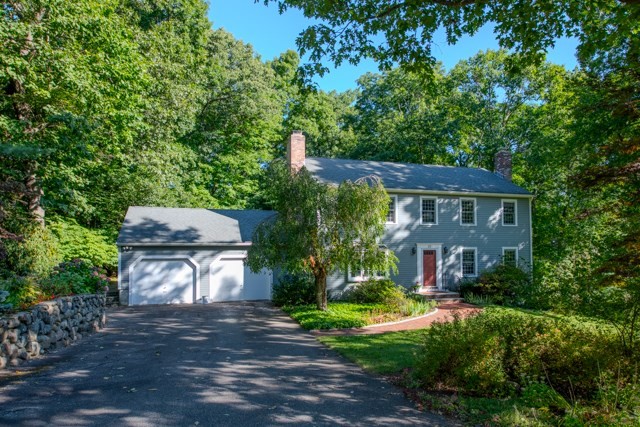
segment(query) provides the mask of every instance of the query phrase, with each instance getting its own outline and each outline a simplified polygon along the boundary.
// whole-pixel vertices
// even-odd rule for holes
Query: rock
[[[0,369],[4,369],[6,367],[7,363],[7,358],[3,356],[1,357],[0,358]]]
[[[29,355],[27,351],[24,349],[19,349],[18,352],[17,357],[20,359],[24,360],[28,360],[29,359]]]
[[[40,344],[36,342],[30,342],[27,344],[26,351],[32,356],[36,356],[40,354],[41,348]]]
[[[12,347],[11,349],[12,344],[7,340],[5,341],[3,341],[0,345],[0,352],[5,355],[10,356],[12,352]]]
[[[27,336],[27,341],[30,342],[37,342],[38,338],[38,336],[36,332],[29,330]]]
[[[16,343],[18,339],[18,332],[14,329],[12,330],[7,331],[6,338],[10,343]]]
[[[32,320],[32,317],[30,313],[28,312],[21,312],[16,315],[16,316],[19,321],[27,325],[31,324]]]
[[[9,361],[9,365],[15,367],[19,366],[22,362],[22,360],[17,358],[14,358]]]
[[[13,317],[9,319],[8,320],[7,325],[7,329],[14,329],[20,326],[20,322],[17,318]]]
[[[40,344],[41,348],[45,350],[50,348],[51,343],[51,339],[47,336],[40,336],[39,339]]]

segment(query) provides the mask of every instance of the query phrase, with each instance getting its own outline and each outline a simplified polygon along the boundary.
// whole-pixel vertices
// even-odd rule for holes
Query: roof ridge
[[[365,162],[372,163],[376,163],[386,165],[393,165],[416,166],[426,166],[442,168],[457,169],[462,169],[481,170],[486,171],[491,173],[491,171],[481,167],[454,166],[449,165],[429,164],[424,163],[402,162],[375,160],[350,159],[348,158],[332,158],[322,157],[308,156],[307,159],[313,159],[335,161],[333,160],[344,161]]]

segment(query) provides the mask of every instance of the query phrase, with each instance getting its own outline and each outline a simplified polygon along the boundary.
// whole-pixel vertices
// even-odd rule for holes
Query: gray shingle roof
[[[117,240],[117,245],[154,244],[175,244],[196,245],[237,244],[250,242],[252,234],[258,224],[274,215],[274,211],[254,210],[226,210],[152,207],[139,207],[135,206],[129,208]]]
[[[485,169],[431,165],[355,160],[319,158],[308,157],[305,162],[305,167],[321,182],[338,184],[346,180],[353,181],[361,177],[369,175],[375,175],[381,178],[386,189],[411,190],[460,193],[492,193],[510,195],[531,195],[528,191],[504,179]]]

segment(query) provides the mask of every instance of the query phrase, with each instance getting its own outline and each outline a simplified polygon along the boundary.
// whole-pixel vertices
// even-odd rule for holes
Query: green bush
[[[0,280],[0,288],[9,294],[5,298],[5,309],[9,309],[13,308],[20,309],[25,309],[41,301],[42,299],[42,293],[34,277],[31,276],[25,277],[13,275],[4,279]]]
[[[491,396],[502,396],[510,393],[512,389],[508,382],[508,378],[502,363],[504,350],[500,345],[500,338],[495,331],[478,330],[478,322],[482,323],[483,318],[479,317],[473,321],[456,318],[451,323],[436,323],[430,328],[426,330],[425,340],[418,353],[415,372],[416,378],[422,385],[427,387],[441,384],[447,387],[456,387],[468,392]]]
[[[405,293],[402,288],[389,279],[369,279],[355,285],[347,291],[344,297],[347,301],[358,303],[381,303],[393,306],[400,306],[405,299]]]
[[[470,294],[477,296],[490,297],[493,302],[497,304],[518,305],[520,306],[525,305],[531,286],[531,277],[529,273],[523,269],[516,266],[505,264],[500,264],[484,271],[475,279],[466,279],[461,283],[460,290],[463,296]]]
[[[21,276],[27,276],[46,277],[54,266],[60,261],[59,246],[56,237],[47,229],[38,226],[34,226],[23,233],[23,239],[20,241],[15,241],[9,240],[5,241],[6,256],[2,263],[3,277],[11,277],[14,275]]]
[[[104,269],[93,266],[85,261],[80,259],[75,259],[60,264],[54,268],[54,272],[48,278],[41,281],[41,289],[44,294],[53,297],[76,294],[88,294],[105,292],[108,286],[108,281]]]
[[[632,375],[630,364],[620,365],[624,357],[613,332],[586,322],[570,321],[565,318],[531,314],[496,308],[487,308],[483,313],[465,320],[457,319],[450,323],[434,325],[426,331],[424,342],[419,351],[416,372],[417,378],[425,387],[440,383],[472,393],[478,393],[488,396],[502,396],[512,394],[517,388],[524,389],[534,381],[543,381],[567,399],[592,397],[599,389],[598,380],[604,373],[620,373],[624,379]]]
[[[64,220],[58,218],[49,222],[48,226],[59,241],[60,253],[63,260],[78,259],[83,259],[94,265],[102,267],[113,273],[117,270],[117,248],[115,244],[115,240],[117,236],[117,232],[113,230],[90,229],[82,226],[72,219],[65,218]]]
[[[272,294],[272,300],[273,304],[280,307],[285,306],[298,306],[312,304],[316,302],[316,289],[314,279],[312,275],[304,273],[298,273],[296,274],[287,274],[280,278],[278,282],[273,285]]]

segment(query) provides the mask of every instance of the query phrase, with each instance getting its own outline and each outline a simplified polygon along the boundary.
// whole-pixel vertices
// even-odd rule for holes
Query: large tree
[[[277,214],[272,220],[259,225],[254,233],[248,257],[248,265],[254,272],[264,268],[282,268],[290,272],[303,271],[311,272],[315,278],[317,309],[327,310],[327,277],[338,269],[345,271],[351,266],[358,266],[370,271],[388,271],[395,267],[396,258],[393,253],[380,247],[379,240],[383,233],[385,220],[388,209],[388,196],[381,182],[373,177],[366,177],[355,182],[345,181],[336,187],[319,182],[304,168],[292,174],[284,162],[276,160],[269,167],[266,180],[266,196]]]

